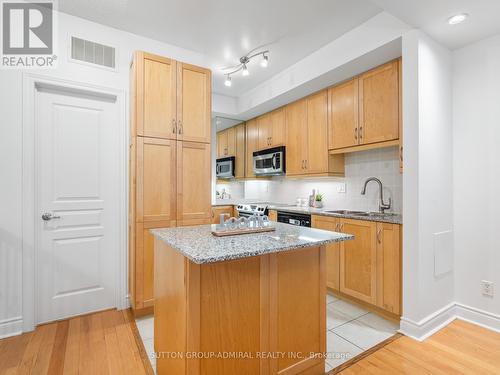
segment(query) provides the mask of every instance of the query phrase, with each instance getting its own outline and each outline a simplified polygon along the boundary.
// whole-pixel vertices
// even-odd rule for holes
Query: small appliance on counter
[[[255,175],[260,176],[271,176],[284,175],[286,171],[285,164],[285,146],[280,146],[269,149],[253,152],[253,168]]]
[[[231,157],[218,158],[216,161],[216,177],[220,179],[229,179],[234,178],[235,157],[233,156],[229,156]]]
[[[311,227],[311,215],[309,214],[295,213],[290,212],[278,211],[277,214],[277,221],[283,223],[299,226],[307,227]]]

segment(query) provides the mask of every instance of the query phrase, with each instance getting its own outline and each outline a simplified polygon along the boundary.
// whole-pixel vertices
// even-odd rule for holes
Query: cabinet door
[[[217,157],[223,157],[227,155],[227,151],[228,135],[226,131],[221,131],[217,133]]]
[[[302,175],[306,173],[305,168],[305,161],[307,157],[307,125],[307,99],[303,99],[286,106],[285,110],[286,114],[286,142],[287,146],[286,155],[286,175]]]
[[[143,136],[170,139],[176,139],[176,62],[170,59],[141,52],[137,52],[135,62],[137,63],[136,76],[137,83],[135,96],[137,108],[136,110],[137,134]]]
[[[401,285],[401,258],[400,235],[400,226],[395,224],[377,223],[377,305],[381,308],[398,315],[401,313],[400,307]]]
[[[307,174],[313,174],[326,173],[328,172],[327,117],[327,91],[325,90],[307,98],[307,154],[305,166]]]
[[[210,143],[211,133],[211,74],[210,70],[183,63],[177,62],[177,116],[178,132],[177,139],[180,140],[206,143]]]
[[[335,291],[340,291],[340,242],[337,242],[326,245],[327,282],[327,287]],[[338,218],[320,216],[312,215],[312,227],[319,229],[337,232],[339,229],[340,222]]]
[[[394,140],[399,138],[399,92],[398,61],[393,61],[366,73],[360,76],[359,81],[359,136],[360,144],[366,144],[385,141]]]
[[[340,219],[341,227],[340,232],[346,233],[354,235],[354,240],[340,242],[340,291],[346,294],[368,303],[372,304],[376,304],[376,223],[367,221],[344,219]]]
[[[225,220],[229,219],[229,218],[234,216],[234,211],[233,206],[213,206],[212,209],[212,224],[219,224],[220,222],[220,215],[222,214],[226,214],[229,215],[225,217]]]
[[[230,156],[235,156],[236,154],[236,131],[235,127],[232,127],[226,130],[227,136],[227,155]]]
[[[269,210],[268,216],[270,221],[275,221],[276,223],[277,219],[277,211],[275,210]]]
[[[167,221],[174,225],[176,220],[176,141],[164,139],[137,137],[136,186],[136,222],[143,222]]]
[[[270,112],[266,114],[261,116],[257,118],[258,130],[259,135],[258,136],[258,149],[265,149],[270,148],[271,144],[270,141],[272,128],[271,130],[271,117]]]
[[[285,143],[285,112],[283,108],[281,108],[270,113],[270,146],[272,147],[286,144]]]
[[[329,89],[329,149],[336,149],[358,145],[358,77],[344,83]]]
[[[258,120],[254,119],[246,122],[246,177],[255,177],[253,169],[253,152],[259,149],[258,145],[259,133],[257,121]]]
[[[211,170],[210,145],[205,143],[185,142],[178,141],[177,144],[177,212],[178,226],[206,224],[210,223],[211,217]]]
[[[245,178],[245,169],[246,151],[245,123],[239,125],[235,127],[236,139],[235,176],[235,178]]]

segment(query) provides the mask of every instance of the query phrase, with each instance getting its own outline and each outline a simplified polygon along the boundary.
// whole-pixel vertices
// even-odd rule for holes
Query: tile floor
[[[359,354],[395,334],[399,327],[396,323],[389,321],[352,304],[328,294],[327,297],[327,348],[328,356],[325,367],[326,372],[340,365],[351,358]],[[153,340],[154,331],[153,326],[153,316],[137,318],[136,323],[147,353],[149,356],[154,370],[155,368],[155,362]]]

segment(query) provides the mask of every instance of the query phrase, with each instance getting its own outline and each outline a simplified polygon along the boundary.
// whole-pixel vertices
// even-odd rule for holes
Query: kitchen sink
[[[370,212],[363,211],[341,210],[332,210],[330,211],[324,211],[327,213],[337,214],[344,215],[349,215],[358,216],[382,218],[394,216],[398,215],[393,213]]]

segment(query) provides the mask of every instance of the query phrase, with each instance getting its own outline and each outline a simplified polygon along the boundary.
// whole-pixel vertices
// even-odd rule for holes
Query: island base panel
[[[324,359],[321,354],[326,352],[326,271],[324,247],[315,247],[215,263],[195,264],[160,240],[155,239],[155,350],[157,354],[157,371],[159,375],[166,374],[207,375],[211,374],[312,375],[324,374]],[[309,353],[318,353],[312,357]]]

